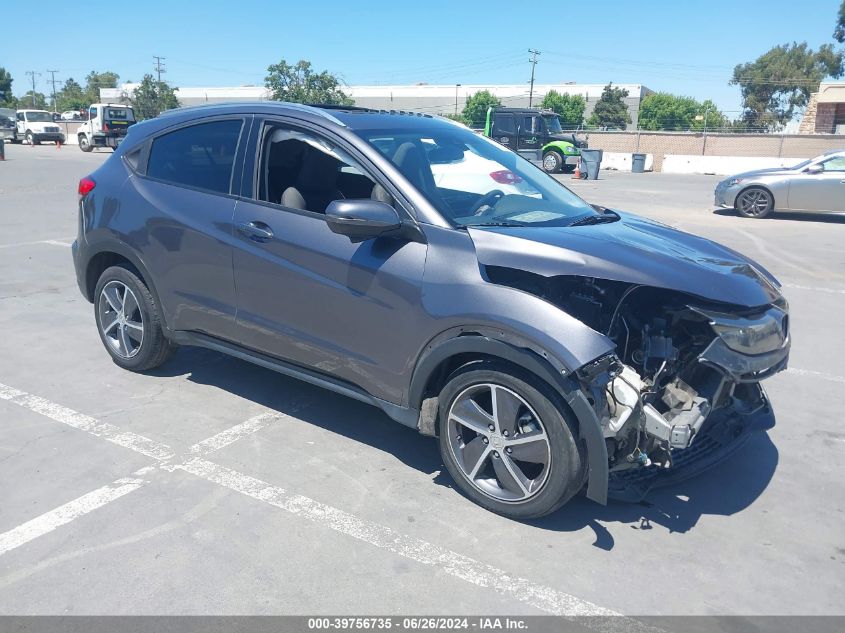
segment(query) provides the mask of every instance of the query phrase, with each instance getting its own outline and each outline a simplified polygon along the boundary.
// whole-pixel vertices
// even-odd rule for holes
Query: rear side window
[[[239,119],[204,123],[182,128],[156,138],[152,144],[146,170],[147,176],[175,184],[198,188],[220,193],[229,193],[235,156],[243,122]]]

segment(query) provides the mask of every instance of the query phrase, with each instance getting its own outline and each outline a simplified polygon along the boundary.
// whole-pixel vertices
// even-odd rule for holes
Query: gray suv
[[[544,172],[497,143],[448,120],[402,112],[258,102],[179,109],[132,127],[115,154],[79,185],[79,232],[72,251],[80,290],[93,303],[97,328],[107,352],[120,367],[141,372],[163,364],[179,345],[202,345],[374,405],[398,422],[438,438],[443,461],[459,490],[483,507],[518,520],[538,517],[557,509],[581,490],[592,500],[639,499],[652,487],[700,472],[740,446],[751,433],[772,427],[775,417],[759,381],[785,368],[789,351],[788,308],[775,279],[762,266],[718,244],[633,215],[588,204]]]

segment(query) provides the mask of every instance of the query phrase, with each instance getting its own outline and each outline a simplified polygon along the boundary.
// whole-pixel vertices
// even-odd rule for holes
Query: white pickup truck
[[[90,106],[88,110],[88,120],[80,126],[77,131],[78,143],[81,150],[85,152],[90,152],[96,147],[108,147],[115,149],[127,134],[128,128],[136,122],[133,109],[129,106],[121,104],[97,103]]]
[[[65,136],[60,125],[54,122],[52,114],[45,110],[24,109],[16,111],[16,124],[14,142],[20,142],[24,140],[31,145],[37,145],[44,141],[52,141],[58,144],[64,143]]]

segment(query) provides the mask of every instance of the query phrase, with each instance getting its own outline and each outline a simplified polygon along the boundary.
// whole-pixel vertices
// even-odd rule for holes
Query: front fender
[[[542,147],[542,154],[552,150],[558,151],[565,156],[569,155],[574,156],[580,155],[580,151],[571,142],[556,140],[550,142]]]

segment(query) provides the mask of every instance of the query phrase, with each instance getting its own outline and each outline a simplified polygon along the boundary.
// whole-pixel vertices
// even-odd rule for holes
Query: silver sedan
[[[819,212],[845,212],[845,150],[835,150],[788,168],[764,169],[737,174],[719,182],[715,190],[715,204],[721,207],[733,207],[742,216],[752,218],[764,218],[777,210]]]

